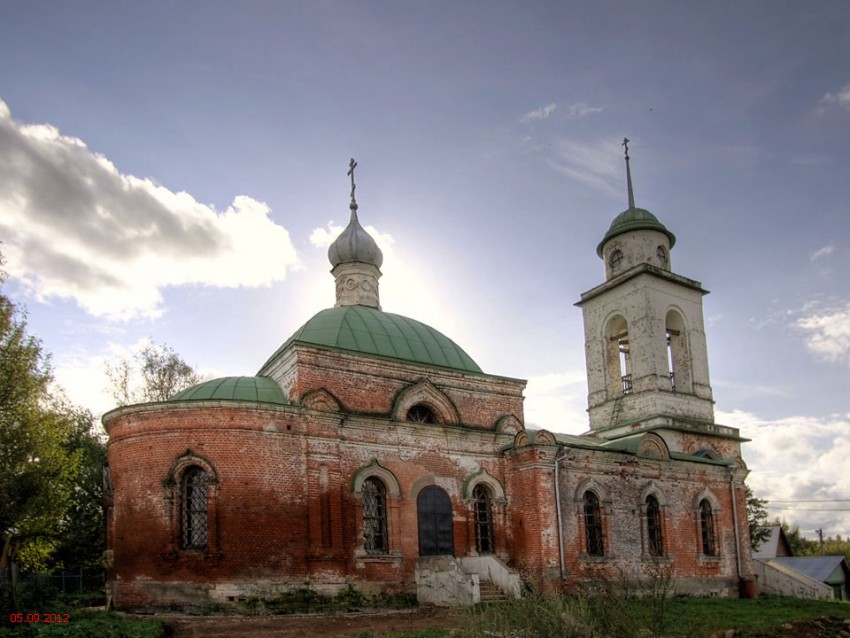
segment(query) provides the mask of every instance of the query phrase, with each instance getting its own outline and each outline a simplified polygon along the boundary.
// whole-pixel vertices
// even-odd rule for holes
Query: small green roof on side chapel
[[[655,230],[663,233],[668,237],[671,249],[674,245],[676,240],[675,235],[664,226],[653,213],[645,209],[636,207],[634,201],[634,197],[630,169],[628,150],[628,138],[624,138],[625,155],[627,174],[628,200],[629,208],[615,217],[605,235],[597,248],[597,254],[602,257],[603,247],[610,239],[625,233],[638,230]]]

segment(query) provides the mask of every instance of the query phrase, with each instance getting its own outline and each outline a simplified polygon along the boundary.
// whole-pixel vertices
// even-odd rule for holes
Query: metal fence
[[[21,584],[27,584],[43,590],[49,589],[68,594],[79,594],[102,590],[105,584],[105,576],[103,572],[88,573],[81,571],[64,571],[52,573],[41,573],[25,574],[20,577]]]

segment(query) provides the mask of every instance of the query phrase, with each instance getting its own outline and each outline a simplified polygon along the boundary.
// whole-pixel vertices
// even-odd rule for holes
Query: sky
[[[103,366],[149,341],[168,344],[205,376],[250,375],[307,319],[335,302],[326,246],[348,221],[349,159],[355,157],[360,220],[383,248],[382,309],[415,318],[453,338],[488,373],[527,380],[526,426],[576,434],[587,430],[585,364],[579,295],[604,281],[603,265],[594,251],[614,217],[627,207],[622,141],[628,135],[636,204],[653,212],[678,238],[670,257],[673,271],[702,283],[716,421],[741,430],[753,491],[805,534],[850,535],[850,283],[850,5],[845,1],[720,0],[709,4],[674,1],[331,1],[164,2],[4,0],[0,32],[0,242],[7,279],[2,291],[27,310],[28,328],[52,355],[57,379],[72,400],[100,414],[113,407]]]

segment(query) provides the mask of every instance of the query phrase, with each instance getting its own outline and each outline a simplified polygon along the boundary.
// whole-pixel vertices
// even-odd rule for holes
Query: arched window
[[[378,479],[374,477],[370,477],[364,480],[361,488],[362,498],[363,533],[365,551],[369,554],[380,554],[387,553],[388,549],[386,491],[385,485]]]
[[[691,393],[693,389],[691,373],[690,358],[687,345],[686,328],[683,318],[676,310],[669,310],[666,316],[667,359],[671,390],[675,392],[682,392]]]
[[[714,527],[714,517],[711,504],[707,499],[703,499],[699,505],[700,523],[702,554],[706,556],[717,556],[716,549]]]
[[[628,325],[624,317],[615,315],[608,323],[606,331],[606,357],[607,381],[609,396],[623,395],[633,393],[633,384]]]
[[[584,493],[584,510],[586,545],[587,554],[591,556],[603,556],[604,554],[601,513],[599,500],[596,494],[590,490]]]
[[[207,548],[208,536],[207,474],[200,467],[194,466],[184,472],[182,480],[181,499],[181,528],[182,533],[181,544],[183,549],[202,550]]]
[[[419,403],[414,405],[408,410],[406,419],[408,421],[433,424],[438,422],[435,414],[431,408],[424,404]]]
[[[663,539],[661,521],[661,512],[659,502],[655,496],[649,495],[646,499],[646,517],[648,548],[650,556],[663,556]]]
[[[473,490],[474,508],[474,520],[476,549],[479,554],[488,554],[494,551],[493,521],[492,510],[492,496],[489,488],[482,484],[477,484]]]

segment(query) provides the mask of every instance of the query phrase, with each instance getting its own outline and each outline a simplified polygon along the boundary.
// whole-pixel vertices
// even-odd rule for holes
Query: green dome
[[[288,404],[288,402],[279,385],[271,379],[266,377],[246,377],[224,377],[208,381],[192,386],[177,393],[170,398],[169,402],[185,401],[218,400],[248,401],[262,403]]]
[[[616,236],[632,231],[641,230],[655,230],[663,233],[668,237],[671,249],[674,245],[676,240],[674,235],[649,211],[641,208],[631,207],[617,216],[612,222],[607,232],[597,248],[597,253],[601,258],[604,244],[608,241]]]
[[[452,369],[464,372],[482,373],[481,369],[464,350],[440,332],[422,323],[409,318],[365,306],[352,305],[321,310],[292,335],[264,365],[263,369],[294,342],[415,363]]]

